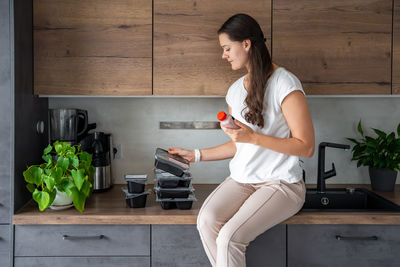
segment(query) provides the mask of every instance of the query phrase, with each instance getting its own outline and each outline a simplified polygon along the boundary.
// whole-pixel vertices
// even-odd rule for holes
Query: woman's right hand
[[[188,150],[180,148],[175,147],[173,148],[168,148],[168,153],[178,155],[182,157],[190,162],[194,162],[195,160],[195,154],[194,150]]]

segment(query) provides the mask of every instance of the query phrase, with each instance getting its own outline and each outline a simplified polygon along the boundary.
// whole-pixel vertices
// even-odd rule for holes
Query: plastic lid
[[[222,121],[226,119],[227,115],[224,111],[220,111],[217,116],[218,120]]]
[[[168,165],[182,169],[182,171],[190,169],[189,168],[189,161],[178,155],[173,154],[169,154],[168,151],[157,147],[155,155],[156,163],[159,161]]]
[[[127,188],[122,188],[122,190],[125,194],[125,198],[129,199],[130,198],[134,198],[138,197],[142,195],[147,195],[151,193],[152,191],[153,190],[149,189],[148,190],[141,193],[129,193]]]
[[[125,178],[128,179],[147,179],[147,174],[125,174]]]
[[[154,190],[159,191],[157,192],[168,191],[188,192],[187,191],[193,192],[195,191],[194,187],[192,185],[188,187],[180,187],[170,188],[166,188],[158,186],[154,186]]]
[[[125,177],[125,181],[128,182],[134,182],[144,184],[148,183],[147,182],[147,174],[141,175],[136,175],[126,174]]]
[[[177,176],[160,170],[160,169],[155,168],[154,171],[154,180],[177,180],[182,181],[191,180],[192,178],[191,173],[189,172],[185,172],[182,177]]]
[[[178,179],[187,178],[191,178],[191,173],[189,171],[185,170],[184,169],[184,174],[180,177],[170,173],[157,168],[154,168],[154,175],[161,178],[180,178]]]
[[[156,197],[156,202],[182,202],[193,201],[197,201],[197,199],[194,194],[195,193],[190,193],[192,194],[189,194],[188,198],[159,198],[157,194]]]

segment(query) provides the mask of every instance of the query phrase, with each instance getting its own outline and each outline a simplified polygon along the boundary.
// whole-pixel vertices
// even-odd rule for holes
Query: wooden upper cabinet
[[[217,31],[224,22],[231,16],[237,13],[246,13],[255,18],[260,24],[266,38],[270,41],[271,33],[270,27],[271,17],[271,0],[242,1],[236,0],[184,0],[155,0],[154,5],[154,47],[153,70],[153,94],[158,95],[225,95],[229,87],[236,79],[245,74],[245,71],[233,71],[227,61],[222,59],[222,49],[219,44]]]
[[[50,95],[148,95],[152,94],[152,0],[146,0],[49,0],[34,0],[34,93]]]
[[[392,75],[392,93],[395,94],[400,94],[400,0],[394,0],[394,4],[393,33],[393,54]]]
[[[273,59],[278,65],[282,65],[298,76],[308,94],[391,94],[391,49],[392,27],[392,0],[354,0],[350,1],[338,0],[327,1],[313,0],[273,0]]]

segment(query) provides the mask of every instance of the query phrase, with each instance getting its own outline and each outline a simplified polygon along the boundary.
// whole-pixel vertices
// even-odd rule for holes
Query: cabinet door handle
[[[102,235],[88,236],[76,236],[64,235],[62,236],[63,240],[74,240],[91,239],[96,239],[94,240],[100,239],[104,239],[105,237],[105,235],[101,234]]]
[[[378,240],[378,237],[376,236],[364,236],[366,237],[360,236],[346,236],[336,235],[336,239],[339,240],[370,240],[375,241],[373,240]]]

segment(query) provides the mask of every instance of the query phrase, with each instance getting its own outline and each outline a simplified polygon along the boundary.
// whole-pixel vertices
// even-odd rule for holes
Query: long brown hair
[[[265,43],[265,39],[262,31],[256,20],[247,14],[236,14],[229,18],[221,27],[218,31],[218,34],[225,33],[228,35],[230,40],[242,42],[247,39],[251,41],[251,44],[249,52],[249,84],[248,93],[245,102],[248,110],[244,117],[246,121],[262,128],[264,127],[264,119],[263,115],[265,90],[267,82],[273,71],[273,67],[269,51]]]

